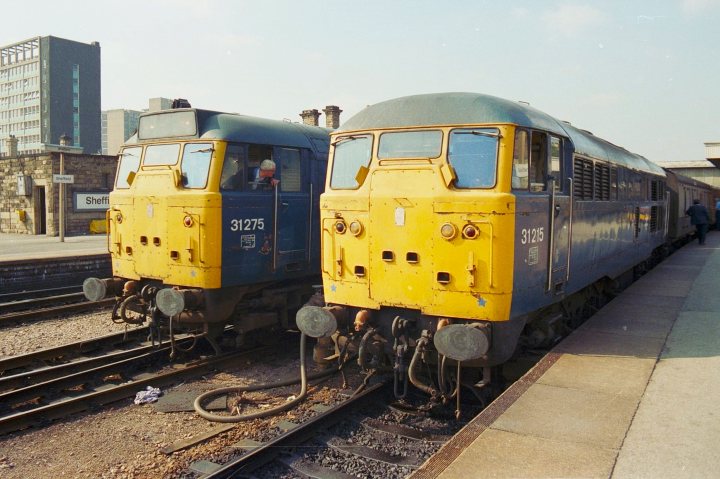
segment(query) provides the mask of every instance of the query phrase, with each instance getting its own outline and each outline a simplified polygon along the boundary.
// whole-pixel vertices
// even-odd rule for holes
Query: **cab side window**
[[[280,166],[280,187],[282,192],[300,192],[302,189],[302,179],[301,158],[300,151],[296,149],[284,148],[278,149],[278,159]]]
[[[512,189],[528,190],[529,157],[529,149],[528,132],[524,130],[516,130],[515,135],[513,159],[512,178]]]
[[[220,184],[221,189],[227,191],[238,191],[243,190],[245,174],[245,150],[243,146],[234,144],[229,144],[226,150]]]
[[[268,188],[267,182],[264,175],[267,175],[274,164],[273,151],[273,147],[266,145],[248,145],[247,175],[247,184],[249,190],[257,191],[261,191]],[[262,167],[264,161],[266,167],[263,172]]]
[[[548,148],[548,142],[546,133],[536,132],[532,132],[531,141],[531,149],[529,175],[530,175],[530,192],[547,191]]]
[[[550,174],[554,179],[555,191],[559,191],[563,190],[562,163],[561,159],[562,157],[562,146],[561,139],[554,136],[550,138]]]

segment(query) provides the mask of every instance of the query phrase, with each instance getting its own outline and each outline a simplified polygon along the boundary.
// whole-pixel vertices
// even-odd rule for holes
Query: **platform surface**
[[[711,232],[702,247],[696,241],[682,248],[627,289],[560,344],[540,363],[469,424],[411,477],[424,478],[720,478],[720,265],[720,232]]]
[[[92,255],[107,253],[107,235],[101,234],[78,236],[65,236],[63,243],[58,236],[35,235],[0,233],[0,262],[10,261],[40,259]]]

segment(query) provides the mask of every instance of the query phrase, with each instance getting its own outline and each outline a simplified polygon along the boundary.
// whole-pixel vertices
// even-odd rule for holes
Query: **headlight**
[[[355,221],[351,222],[349,226],[349,229],[351,233],[355,236],[357,236],[361,234],[363,230],[363,226],[359,221],[355,220]]]
[[[441,226],[440,233],[443,238],[447,240],[451,240],[456,237],[457,233],[457,229],[452,223],[446,223]]]

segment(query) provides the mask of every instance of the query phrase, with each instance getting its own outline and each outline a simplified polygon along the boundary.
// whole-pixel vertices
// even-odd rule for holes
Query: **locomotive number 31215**
[[[530,244],[539,243],[544,240],[544,227],[539,227],[537,228],[523,228],[521,231],[521,244]]]

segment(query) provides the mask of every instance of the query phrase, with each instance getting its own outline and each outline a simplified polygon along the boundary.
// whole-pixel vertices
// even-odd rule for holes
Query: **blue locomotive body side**
[[[249,160],[241,174],[243,186],[235,189],[221,189],[222,199],[222,287],[257,284],[320,274],[319,259],[320,249],[318,209],[319,205],[319,195],[323,192],[327,162],[328,139],[319,137],[290,143],[287,139],[275,139],[280,145],[238,143],[234,148]],[[265,160],[272,160],[275,168],[274,174],[264,178],[260,177],[259,166],[251,166]],[[262,152],[264,156],[253,158],[252,148]]]
[[[665,243],[667,232],[667,202],[664,170],[641,157],[597,138],[586,132],[563,125],[568,135],[558,136],[562,144],[561,173],[554,194],[548,191],[534,192],[516,192],[516,224],[514,278],[511,318],[518,318],[558,302],[603,278],[615,278],[652,256],[653,252]]]

